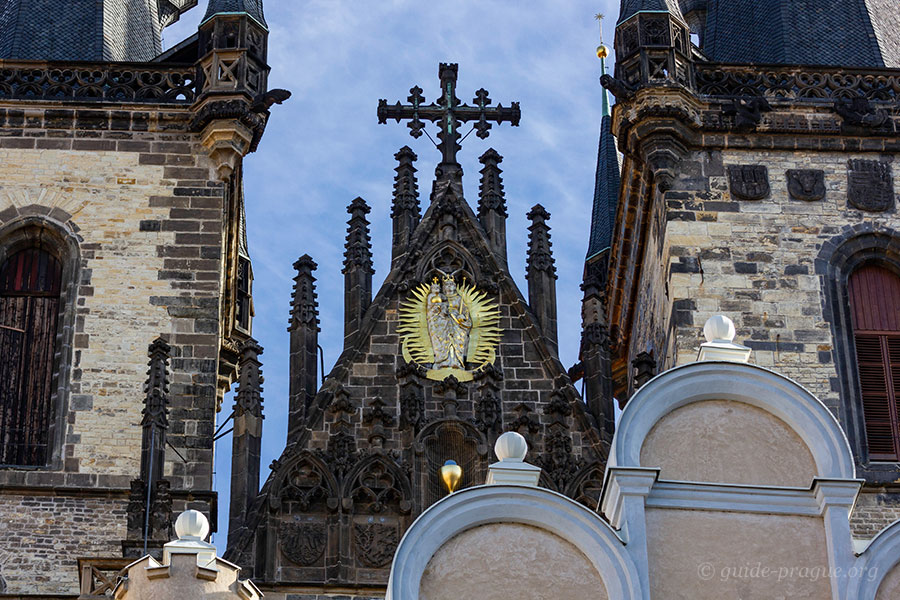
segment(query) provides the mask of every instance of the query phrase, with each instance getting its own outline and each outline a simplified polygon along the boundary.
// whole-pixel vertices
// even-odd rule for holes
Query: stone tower
[[[211,1],[199,32],[174,52],[160,54],[160,29],[198,2],[189,0],[71,1],[15,0],[2,3],[0,118],[0,380],[0,555],[16,555],[16,561],[0,561],[0,593],[54,595],[103,593],[107,581],[137,554],[157,551],[171,536],[172,516],[190,506],[215,517],[217,499],[213,487],[213,428],[224,393],[244,370],[239,401],[248,437],[238,440],[249,459],[259,454],[252,435],[258,410],[258,346],[251,341],[252,275],[243,222],[242,159],[260,143],[272,104],[286,99],[286,91],[267,91],[266,26],[260,2]],[[245,486],[255,486],[248,472]]]
[[[900,11],[898,3],[861,0],[809,4],[776,0],[764,2],[625,0],[617,25],[615,77],[604,76],[604,85],[618,98],[612,114],[612,129],[624,158],[606,285],[612,391],[622,405],[652,375],[695,358],[700,325],[717,312],[731,317],[759,365],[772,367],[800,382],[825,402],[842,423],[856,458],[858,475],[866,480],[853,521],[857,535],[872,535],[900,515],[900,424],[897,413],[900,336],[900,282],[897,156],[900,152],[900,52],[895,33]]]
[[[426,206],[420,206],[414,152],[406,146],[398,152],[391,216],[393,223],[391,271],[374,295],[368,204],[360,197],[349,203],[344,268],[344,351],[319,387],[316,348],[319,326],[314,263],[308,255],[298,259],[289,323],[291,353],[289,434],[287,444],[243,521],[231,522],[242,534],[231,538],[226,558],[248,568],[264,592],[303,587],[309,593],[383,595],[396,545],[416,516],[447,493],[438,474],[445,461],[454,460],[463,468],[462,487],[484,483],[493,443],[503,431],[516,431],[528,438],[532,462],[543,467],[542,484],[596,508],[609,439],[588,411],[557,357],[555,277],[548,213],[540,204],[530,210],[527,302],[509,274],[505,233],[507,209],[497,151],[489,150],[483,155],[477,214],[464,198],[455,123],[461,119],[518,121],[518,108],[488,108],[487,91],[478,92],[485,104],[466,108],[455,97],[456,65],[441,65],[442,102],[426,106],[419,89],[418,115],[442,113],[441,146],[442,155]],[[413,118],[413,131],[422,122],[383,102],[379,117]]]

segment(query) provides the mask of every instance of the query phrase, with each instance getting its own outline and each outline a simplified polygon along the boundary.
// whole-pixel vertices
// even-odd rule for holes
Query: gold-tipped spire
[[[603,43],[603,38],[602,23],[605,16],[603,13],[598,13],[593,16],[598,22],[599,31],[600,37],[600,44],[596,50],[597,57],[603,62],[609,55],[609,50],[607,46]]]
[[[448,460],[440,469],[440,474],[444,484],[450,494],[454,493],[462,478],[463,472],[461,467],[454,460]]]

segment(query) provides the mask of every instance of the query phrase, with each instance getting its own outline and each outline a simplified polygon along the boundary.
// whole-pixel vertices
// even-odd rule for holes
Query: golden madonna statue
[[[472,380],[471,371],[494,361],[496,349],[500,339],[499,318],[499,306],[484,293],[464,281],[459,286],[453,276],[442,272],[442,279],[435,277],[432,282],[419,285],[401,306],[399,332],[403,338],[402,350],[405,360],[425,366],[428,370],[427,378],[441,380],[452,374],[460,381]]]

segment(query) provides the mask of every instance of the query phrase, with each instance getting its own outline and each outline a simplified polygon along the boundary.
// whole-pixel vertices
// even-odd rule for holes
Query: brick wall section
[[[60,497],[48,495],[15,495],[0,495],[0,575],[5,580],[8,594],[78,594],[78,580],[77,558],[92,556],[115,556],[122,552],[117,540],[125,537],[125,515],[126,501],[103,498]],[[77,547],[67,538],[78,540]]]
[[[176,493],[176,504],[183,505],[177,490],[193,490],[197,499],[212,501],[213,428],[217,402],[216,385],[224,231],[223,185],[217,181],[196,135],[187,132],[188,111],[124,110],[70,110],[57,108],[0,106],[0,229],[28,215],[50,218],[79,237],[80,275],[75,306],[72,365],[65,408],[65,440],[58,467],[28,471],[0,468],[0,488],[91,487],[124,491],[139,473],[141,442],[140,424],[149,342],[162,334],[174,348],[170,369],[170,407],[168,439],[188,461],[183,461],[169,448],[164,471]],[[63,511],[56,524],[58,546],[70,561],[89,552],[82,549],[85,536],[69,526]],[[124,539],[125,516],[115,512],[122,528],[91,529],[106,542]],[[62,578],[46,588],[77,585],[67,567],[51,576]],[[0,520],[16,531],[20,524],[0,507]],[[121,556],[121,548],[108,548],[103,554]],[[19,549],[20,561],[34,553]],[[23,582],[4,575],[12,587]]]

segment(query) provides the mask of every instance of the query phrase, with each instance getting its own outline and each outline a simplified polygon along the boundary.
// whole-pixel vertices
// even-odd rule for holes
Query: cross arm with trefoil
[[[474,128],[478,137],[484,139],[488,137],[492,122],[500,123],[508,122],[515,126],[519,125],[521,114],[519,102],[513,102],[510,107],[497,106],[492,107],[488,91],[483,88],[475,92],[474,106],[463,105],[456,96],[456,88],[458,65],[454,63],[440,63],[439,74],[441,85],[441,95],[437,102],[426,105],[421,89],[417,86],[410,89],[409,104],[404,106],[399,102],[390,106],[385,99],[379,100],[378,113],[379,123],[384,124],[389,119],[395,119],[398,123],[407,118],[411,136],[417,138],[421,136],[425,126],[424,121],[439,123],[440,128],[438,149],[442,152],[442,161],[438,169],[447,172],[459,167],[456,155],[461,148],[460,141],[459,124],[466,122],[475,122]]]

